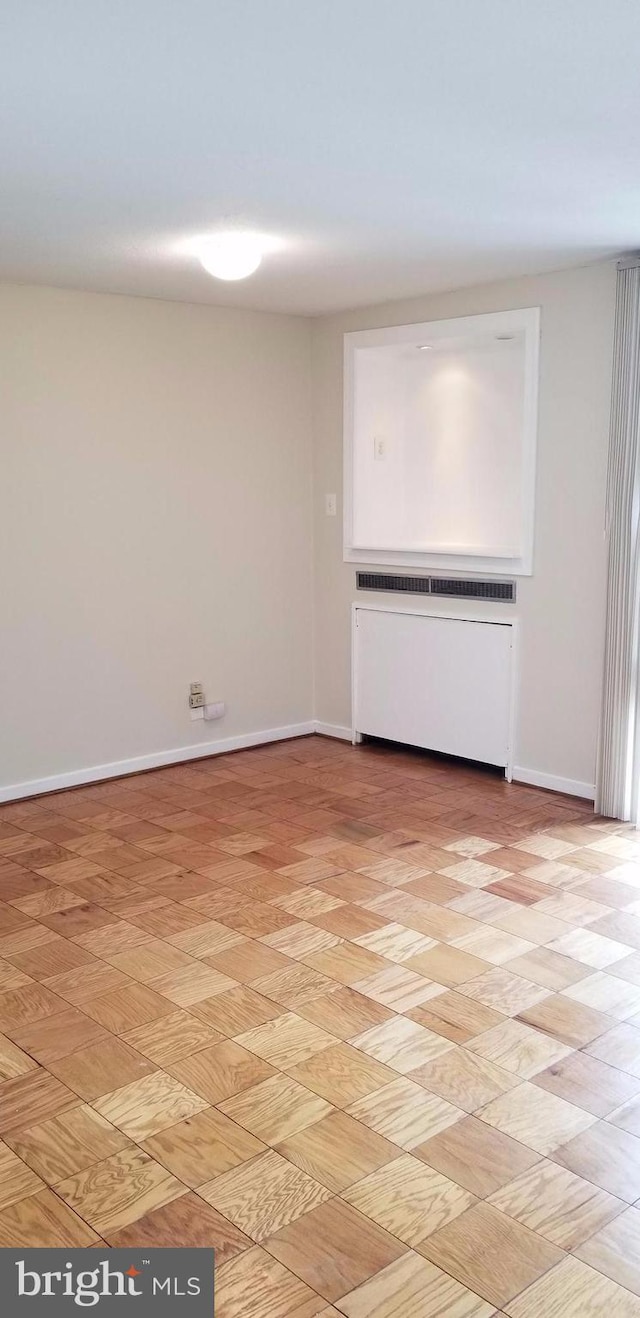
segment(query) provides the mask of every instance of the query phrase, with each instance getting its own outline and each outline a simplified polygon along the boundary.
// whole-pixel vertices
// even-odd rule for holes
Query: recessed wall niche
[[[450,570],[528,574],[532,572],[538,372],[539,308],[518,310],[345,334],[345,433],[344,557],[348,561],[446,568]]]

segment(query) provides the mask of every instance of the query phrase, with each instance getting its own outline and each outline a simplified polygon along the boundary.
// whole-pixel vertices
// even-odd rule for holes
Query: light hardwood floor
[[[209,1245],[217,1248],[217,1318],[484,1318],[497,1312],[515,1318],[640,1317],[640,840],[627,826],[594,819],[589,804],[522,787],[424,755],[310,738],[0,807],[0,1245]]]

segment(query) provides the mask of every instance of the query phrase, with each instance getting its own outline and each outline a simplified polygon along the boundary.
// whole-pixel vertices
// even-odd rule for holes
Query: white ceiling
[[[0,98],[3,126],[0,148],[0,278],[310,314],[591,260],[640,245],[640,5],[637,0],[55,0],[4,0],[0,17]],[[208,277],[187,249],[192,237],[239,224],[280,239],[280,247],[246,283],[224,284]]]

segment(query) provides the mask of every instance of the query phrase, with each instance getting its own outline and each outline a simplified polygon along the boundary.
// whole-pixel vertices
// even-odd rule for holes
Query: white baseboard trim
[[[595,800],[595,784],[558,777],[543,772],[522,767],[513,767],[513,781],[519,783],[543,788],[552,791],[591,800]]]
[[[313,726],[313,730],[317,735],[344,740],[351,742],[352,738],[352,729],[347,727],[336,725],[315,720]]]
[[[0,803],[31,797],[112,778],[124,776],[148,770],[277,741],[309,735],[316,731],[316,724],[312,721],[230,737],[151,753],[116,762],[92,766],[46,777],[0,787]]]

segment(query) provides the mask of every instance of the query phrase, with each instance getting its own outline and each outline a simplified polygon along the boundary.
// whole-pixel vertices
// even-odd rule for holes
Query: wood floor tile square
[[[401,1318],[442,1318],[488,1318],[495,1312],[493,1307],[436,1267],[414,1253],[409,1252],[354,1290],[340,1301],[340,1312],[348,1318]]]
[[[231,1040],[225,1040],[182,1059],[167,1068],[172,1076],[201,1096],[209,1104],[216,1105],[229,1098],[253,1087],[274,1074],[273,1067],[253,1053]]]
[[[640,1079],[628,1075],[582,1052],[575,1052],[558,1060],[551,1067],[535,1075],[535,1084],[545,1089],[599,1117],[606,1117],[622,1104],[640,1094]]]
[[[112,1233],[185,1193],[185,1187],[160,1165],[140,1149],[130,1147],[70,1177],[58,1184],[56,1191],[62,1200],[84,1218],[102,1237]]]
[[[92,964],[78,967],[61,975],[56,975],[47,981],[47,987],[61,998],[75,1006],[82,1006],[95,995],[103,995],[130,982],[124,974],[116,968],[96,959]]]
[[[94,1101],[93,1105],[98,1112],[132,1139],[140,1141],[192,1115],[207,1106],[206,1102],[198,1095],[161,1070],[155,1072],[114,1091]]]
[[[580,1048],[596,1039],[610,1027],[611,1018],[604,1014],[582,1004],[573,1002],[562,994],[549,996],[542,1001],[518,1013],[518,1019],[525,1023],[574,1048]]]
[[[562,1249],[572,1250],[621,1213],[624,1206],[620,1200],[554,1163],[543,1160],[492,1195],[490,1201],[494,1206]]]
[[[209,997],[236,987],[236,981],[220,973],[201,961],[193,961],[191,965],[160,976],[149,981],[150,988],[176,1005],[187,1008]]]
[[[125,1136],[102,1118],[89,1106],[81,1105],[39,1124],[29,1127],[9,1136],[11,1147],[44,1181],[53,1185],[72,1174],[107,1158],[123,1149],[128,1142]]]
[[[193,1004],[190,1009],[192,1015],[214,1029],[224,1037],[234,1037],[285,1014],[286,1008],[271,1001],[260,994],[246,984],[239,984],[234,988]]]
[[[226,975],[241,984],[252,984],[255,980],[266,977],[291,967],[291,960],[267,945],[251,939],[246,939],[225,950],[207,957],[207,964],[219,972]]]
[[[75,943],[63,938],[55,938],[45,943],[11,956],[11,964],[25,975],[39,982],[46,980],[57,974],[71,970],[79,966],[94,963],[94,958],[91,953]]]
[[[268,1250],[285,1266],[292,1270],[328,1301],[337,1300],[381,1270],[405,1252],[406,1246],[347,1204],[335,1198],[284,1228],[267,1241]]]
[[[614,910],[608,910],[591,926],[589,932],[604,936],[608,939],[619,940],[621,943],[636,949],[640,949],[640,917],[637,912]]]
[[[572,957],[582,963],[597,969],[603,969],[632,951],[632,947],[608,938],[589,929],[574,929],[553,942],[550,946],[551,950]]]
[[[49,1067],[56,1076],[82,1099],[90,1101],[152,1073],[156,1070],[155,1064],[120,1040],[111,1037],[49,1063]]]
[[[556,1149],[553,1154],[554,1161],[628,1203],[638,1200],[638,1189],[640,1185],[640,1139],[606,1121],[599,1121],[590,1128]]]
[[[332,1192],[272,1149],[219,1176],[199,1189],[199,1194],[219,1211],[245,1234],[260,1243],[290,1223],[301,1217],[331,1197]]]
[[[129,1249],[190,1247],[214,1249],[217,1269],[250,1247],[253,1243],[229,1221],[195,1194],[187,1193],[146,1214],[129,1225],[106,1233],[106,1237],[112,1247]]]
[[[346,871],[336,876],[322,881],[318,885],[318,889],[326,894],[333,896],[350,903],[359,903],[369,901],[388,892],[384,885],[361,874]]]
[[[449,991],[431,1000],[426,1004],[413,1009],[408,1013],[412,1020],[456,1043],[463,1043],[495,1025],[504,1022],[504,1015],[455,991]]]
[[[317,1053],[335,1044],[335,1040],[333,1036],[319,1027],[293,1013],[286,1013],[238,1036],[236,1040],[238,1045],[257,1055],[274,1067],[283,1070],[287,1070],[307,1061]]]
[[[447,987],[452,988],[478,976],[490,968],[488,963],[477,956],[449,944],[438,943],[416,956],[411,957],[406,963],[407,968]]]
[[[640,1210],[636,1207],[629,1207],[575,1249],[578,1258],[626,1289],[640,1296]]]
[[[0,1081],[14,1078],[31,1070],[37,1069],[37,1062],[10,1040],[4,1036],[0,1034]]]
[[[384,927],[388,923],[385,919],[357,905],[347,903],[326,911],[312,914],[308,916],[312,923],[342,939],[348,939],[353,940],[360,936]],[[310,894],[306,890],[304,895],[308,898]]]
[[[411,1078],[430,1092],[454,1104],[470,1114],[500,1095],[506,1093],[519,1083],[519,1079],[495,1064],[460,1047],[455,1047],[440,1057],[426,1063],[411,1072]]]
[[[516,1089],[490,1102],[479,1114],[482,1120],[532,1148],[540,1154],[548,1155],[594,1123],[593,1115],[524,1080]]]
[[[427,1094],[423,1088],[408,1078],[403,1077],[350,1105],[348,1113],[364,1124],[403,1148],[410,1150],[457,1121],[463,1115],[459,1108],[436,1096]]]
[[[263,1152],[265,1146],[252,1135],[215,1109],[207,1108],[143,1141],[143,1147],[148,1153],[188,1186],[195,1188]]]
[[[378,1168],[398,1157],[398,1147],[370,1130],[342,1111],[334,1111],[320,1120],[287,1138],[279,1145],[277,1151],[336,1194]]]
[[[45,1120],[78,1105],[78,1096],[45,1070],[38,1069],[0,1083],[0,1135],[5,1137],[22,1129]]]
[[[301,960],[315,952],[319,952],[334,946],[340,941],[336,935],[305,921],[300,921],[263,937],[263,941],[265,945],[287,957],[296,960]]]
[[[44,985],[33,983],[17,989],[0,993],[0,1030],[12,1037],[14,1032],[29,1024],[43,1019],[63,1010],[63,1005],[60,998]]]
[[[504,967],[493,967],[477,978],[469,980],[459,986],[460,994],[469,997],[478,1002],[505,1015],[514,1016],[533,1006],[549,996],[548,990],[522,978]]]
[[[258,1138],[271,1145],[279,1145],[290,1136],[320,1120],[332,1110],[331,1105],[289,1077],[281,1075],[276,1075],[224,1101],[219,1107],[222,1112]]]
[[[535,958],[536,954],[543,946],[567,932],[570,927],[567,923],[548,915],[539,912],[537,908],[512,906],[509,911],[494,918],[494,922],[497,927],[524,939],[534,945],[533,949],[521,958],[516,958],[509,964],[513,970],[515,962],[526,959],[530,956]],[[516,973],[520,973],[526,978],[542,983],[536,976],[527,974],[526,969],[519,970],[515,964]],[[548,987],[556,987],[552,982]]]
[[[108,1040],[109,1036],[103,1028],[78,1009],[69,1007],[60,999],[61,1011],[13,1031],[16,1042],[38,1062],[47,1067],[58,1059],[80,1048],[102,1041]]]
[[[242,945],[243,939],[241,935],[216,921],[208,921],[170,935],[167,940],[172,945],[191,957],[197,958],[213,956],[231,949],[238,944]]]
[[[529,1079],[550,1066],[554,1069],[557,1063],[571,1053],[571,1048],[517,1020],[510,1019],[471,1040],[465,1045],[468,1050],[486,1059],[524,1079]]]
[[[14,965],[7,961],[0,960],[0,991],[14,990],[27,985],[32,982],[32,978],[28,975],[17,969]]]
[[[553,1162],[543,1160],[491,1196],[490,1202],[504,1213],[520,1222],[562,1249],[573,1249],[621,1213],[624,1205],[619,1199]]]
[[[111,964],[115,956],[128,949],[142,946],[151,941],[151,935],[132,923],[121,920],[113,924],[92,931],[77,938],[74,944]]]
[[[608,968],[610,974],[617,977],[625,980],[635,985],[640,985],[640,953],[635,952],[617,962],[615,962]]]
[[[603,972],[596,972],[564,990],[564,994],[573,1001],[577,1001],[621,1020],[632,1017],[640,1010],[640,987],[614,975]]]
[[[412,1020],[399,1016],[395,1016],[381,1025],[376,1025],[353,1038],[352,1042],[355,1047],[401,1074],[406,1074],[452,1049],[453,1045],[450,1041]]]
[[[441,869],[442,873],[447,876],[473,887],[484,887],[508,876],[510,872],[475,858],[465,858],[454,864]]]
[[[478,1197],[486,1197],[519,1174],[539,1161],[539,1155],[529,1148],[472,1116],[468,1116],[415,1148],[413,1154]]]
[[[185,967],[193,967],[194,959],[185,952],[163,940],[150,940],[141,947],[130,949],[113,956],[113,965],[129,978],[142,982],[147,982],[160,976]]]
[[[547,897],[536,906],[539,913],[558,918],[570,926],[577,927],[587,926],[607,911],[607,907],[589,898],[581,885],[579,889],[571,891],[548,890]]]
[[[466,1212],[425,1239],[417,1248],[429,1260],[494,1305],[502,1306],[564,1258],[563,1253],[541,1237],[486,1203],[481,1203],[470,1208]]]
[[[315,1053],[311,1058],[291,1067],[286,1068],[293,1077],[306,1087],[339,1107],[344,1107],[394,1080],[393,1071],[346,1043],[336,1043],[334,1039],[331,1046]]]
[[[334,990],[336,986],[335,981],[322,971],[303,964],[294,964],[289,968],[252,981],[252,986],[256,992],[292,1011],[297,1011],[301,1005]],[[336,949],[331,949],[327,952],[313,954],[313,958],[337,955],[342,949],[343,945],[338,945]]]
[[[507,964],[507,970],[552,991],[560,991],[590,975],[589,967],[551,950],[547,947],[537,947],[524,955],[515,958]]]
[[[528,941],[504,930],[487,924],[479,924],[477,929],[455,940],[455,946],[492,964],[498,966],[533,949],[534,945]]]
[[[640,1300],[635,1296],[576,1258],[567,1258],[506,1305],[505,1312],[509,1318],[560,1318],[584,1318],[609,1313],[618,1318],[640,1318]]]
[[[9,1147],[0,1141],[0,1211],[23,1199],[35,1194],[44,1188],[42,1181]]]
[[[378,929],[358,936],[354,941],[360,946],[393,962],[402,963],[434,946],[434,940],[399,923],[391,922]]]
[[[608,1121],[614,1125],[636,1136],[640,1136],[640,1098],[636,1095],[608,1115]]]
[[[408,1245],[414,1245],[470,1207],[475,1201],[472,1195],[416,1158],[407,1154],[384,1166],[342,1192],[342,1197],[360,1211]]]
[[[467,891],[466,886],[453,879],[445,877],[442,873],[431,873],[402,884],[403,891],[437,905],[446,905]]]
[[[122,1042],[128,1045],[159,1066],[168,1065],[206,1046],[220,1041],[222,1036],[192,1014],[185,1011],[178,1011],[172,1014],[138,1027],[122,1035]]]
[[[315,918],[322,914],[331,912],[348,904],[340,898],[331,896],[318,887],[300,887],[296,886],[295,890],[286,897],[281,897],[271,900],[273,904],[293,915],[298,919],[303,919],[315,922]],[[329,932],[338,932],[340,937],[348,936],[330,928]],[[320,927],[325,927],[323,923]]]
[[[305,959],[308,967],[332,980],[345,985],[352,986],[389,968],[390,963],[377,954],[350,942],[341,942],[330,948],[310,955]]]
[[[640,1030],[632,1024],[625,1023],[615,1026],[594,1039],[584,1051],[589,1055],[595,1057],[635,1077],[640,1078]]]
[[[23,1198],[0,1211],[0,1247],[25,1249],[35,1247],[58,1248],[86,1247],[99,1242],[99,1238],[89,1225],[63,1203],[57,1195],[48,1188],[28,1197]]]
[[[393,965],[355,983],[354,987],[363,994],[398,1012],[407,1011],[445,992],[444,987],[412,972],[402,965]]]
[[[398,1018],[391,1010],[368,998],[349,987],[343,986],[330,993],[301,1004],[297,1008],[299,1014],[343,1040],[350,1040],[370,1028]]]
[[[320,1318],[325,1309],[325,1302],[301,1280],[260,1247],[256,1246],[228,1262],[220,1271],[216,1279],[216,1318],[267,1318],[316,1318]]]
[[[83,1001],[81,1005],[82,1012],[105,1029],[115,1034],[120,1034],[138,1026],[171,1014],[175,1010],[171,1003],[146,985],[130,981],[130,982],[103,995],[93,996]]]

